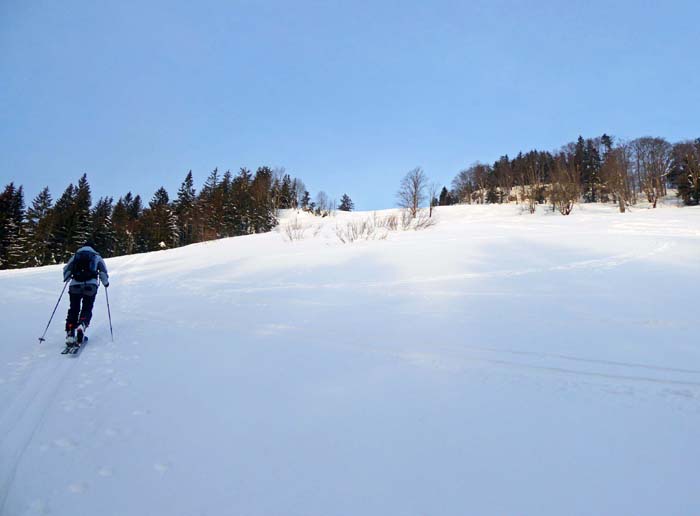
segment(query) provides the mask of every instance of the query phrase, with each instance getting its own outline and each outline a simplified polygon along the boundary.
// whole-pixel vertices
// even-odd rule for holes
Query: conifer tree
[[[221,233],[221,229],[223,225],[223,193],[220,187],[218,168],[215,168],[210,174],[204,184],[197,200],[198,210],[200,216],[199,239],[203,241],[218,238]]]
[[[177,227],[175,216],[171,208],[168,194],[164,187],[160,187],[155,193],[149,204],[149,208],[143,215],[143,219],[140,224],[146,249],[150,251],[165,248],[177,247],[179,240],[179,234]]]
[[[269,167],[261,167],[257,169],[250,188],[253,204],[252,215],[251,219],[253,232],[257,233],[270,231],[275,225],[277,221],[275,216],[273,203],[271,198],[272,172]]]
[[[7,249],[12,238],[10,225],[12,216],[12,204],[15,191],[14,183],[8,184],[0,195],[0,268],[4,269],[8,267]]]
[[[91,193],[86,173],[79,180],[75,197],[75,205],[74,209],[75,217],[75,232],[71,243],[73,247],[77,248],[83,245],[89,239],[93,232],[92,228],[91,207]]]
[[[27,219],[28,235],[30,239],[29,245],[31,257],[30,261],[31,265],[37,266],[46,265],[54,262],[51,250],[51,243],[53,236],[53,224],[52,199],[48,187],[45,187],[34,199],[31,206],[27,209]]]
[[[354,208],[354,204],[351,199],[347,194],[343,194],[341,198],[340,204],[338,208],[341,211],[345,211],[349,212],[353,210]]]
[[[242,235],[249,234],[254,232],[252,223],[253,213],[253,198],[251,193],[252,175],[250,171],[245,168],[241,168],[232,185],[232,195],[231,204],[236,207],[233,214],[234,232],[235,235]]]
[[[281,209],[289,209],[293,207],[292,196],[293,198],[292,187],[292,182],[290,177],[288,174],[283,177],[280,188],[280,202],[277,206]]]
[[[112,220],[115,236],[115,243],[116,255],[132,254],[134,252],[143,250],[142,246],[143,242],[138,240],[138,226],[142,211],[141,197],[138,194],[135,198],[130,191],[127,194],[119,199],[115,205],[112,216]]]
[[[75,250],[72,247],[75,240],[76,225],[75,202],[77,188],[71,183],[57,201],[53,209],[54,226],[53,237],[51,240],[51,252],[58,264],[67,261],[73,254]]]
[[[191,169],[188,173],[179,190],[177,200],[175,203],[175,212],[178,223],[180,235],[180,245],[187,245],[195,242],[195,227],[197,211],[196,202],[196,194]]]
[[[600,187],[601,185],[600,172],[602,164],[602,160],[596,144],[593,139],[587,139],[584,155],[584,166],[582,170],[582,178],[584,185],[584,198],[589,202],[598,202],[600,199]]]
[[[0,268],[18,268],[27,266],[30,262],[29,244],[26,233],[25,222],[23,186],[17,188],[11,182],[0,195]]]
[[[438,203],[439,206],[447,206],[452,204],[452,198],[449,192],[446,187],[443,186],[439,196]]]
[[[113,199],[110,197],[104,197],[98,200],[92,213],[93,231],[91,238],[95,245],[98,252],[104,257],[112,257],[115,253],[116,241],[116,237],[112,220],[113,205],[112,207]]]
[[[310,205],[311,205],[311,198],[310,194],[308,190],[304,190],[303,195],[301,201],[301,208],[305,210],[307,210],[312,209]]]
[[[235,236],[236,216],[236,207],[234,193],[233,177],[229,169],[223,175],[219,186],[221,198],[221,235],[225,237]]]

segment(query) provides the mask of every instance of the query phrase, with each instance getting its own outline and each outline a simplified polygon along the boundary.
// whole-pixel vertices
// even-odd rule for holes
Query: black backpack
[[[71,264],[71,277],[77,281],[84,282],[98,277],[97,266],[97,255],[90,251],[84,250],[76,253]]]

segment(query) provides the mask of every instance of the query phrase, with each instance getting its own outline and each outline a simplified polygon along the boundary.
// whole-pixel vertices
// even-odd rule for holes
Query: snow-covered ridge
[[[700,424],[700,351],[697,344],[697,297],[700,290],[700,208],[635,209],[620,215],[614,207],[583,205],[566,218],[554,213],[521,214],[517,206],[447,206],[436,209],[436,225],[420,231],[391,230],[385,238],[342,243],[337,227],[375,217],[374,213],[341,213],[324,219],[297,212],[282,213],[278,231],[203,243],[172,250],[108,259],[115,342],[110,342],[104,293],[100,290],[88,346],[77,360],[59,356],[66,299],[60,306],[45,343],[37,343],[61,289],[60,266],[0,272],[3,360],[0,364],[0,514],[182,514],[689,514],[699,505],[695,474],[700,453],[695,443]],[[294,222],[310,226],[303,238],[290,240],[283,227]],[[381,219],[398,213],[390,210],[376,213]]]

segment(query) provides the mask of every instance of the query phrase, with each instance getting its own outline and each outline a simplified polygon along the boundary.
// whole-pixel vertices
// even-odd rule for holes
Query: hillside
[[[513,205],[439,207],[436,226],[420,231],[391,231],[386,238],[342,244],[334,228],[372,216],[366,212],[321,219],[287,212],[279,231],[205,243],[172,250],[108,259],[115,340],[111,343],[103,288],[99,290],[88,346],[76,359],[60,355],[67,301],[64,297],[44,343],[37,343],[61,290],[60,266],[0,272],[2,348],[0,367],[0,515],[220,515],[690,514],[700,503],[695,470],[700,462],[700,348],[698,344],[698,295],[700,291],[700,208],[635,209],[621,216],[613,207],[582,205],[568,217],[552,214],[524,215]],[[296,219],[308,228],[302,240],[288,241],[283,227]]]

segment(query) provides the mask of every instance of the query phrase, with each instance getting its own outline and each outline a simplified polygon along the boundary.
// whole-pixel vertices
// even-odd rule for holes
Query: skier
[[[69,287],[70,305],[66,320],[66,344],[67,348],[81,345],[84,339],[84,333],[90,322],[92,315],[92,311],[100,282],[107,288],[109,284],[109,278],[106,266],[102,258],[93,247],[90,242],[86,242],[84,246],[78,249],[75,254],[63,268],[63,274],[64,282],[72,279]]]

